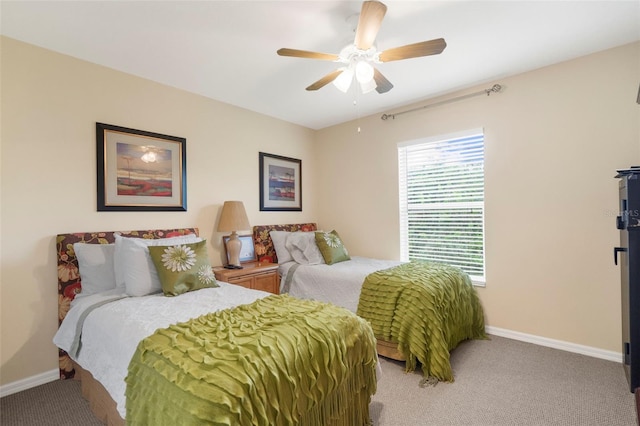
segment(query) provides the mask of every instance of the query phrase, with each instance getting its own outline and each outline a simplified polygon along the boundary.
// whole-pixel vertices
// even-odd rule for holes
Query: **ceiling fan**
[[[439,54],[446,48],[446,41],[442,38],[415,43],[378,52],[374,44],[378,32],[387,9],[386,5],[378,1],[372,0],[363,2],[356,30],[354,43],[347,46],[338,54],[331,54],[286,48],[282,48],[277,51],[277,55],[332,61],[341,63],[345,65],[326,75],[306,88],[309,91],[317,90],[332,82],[340,91],[347,92],[355,75],[363,93],[367,93],[375,89],[379,93],[385,93],[392,89],[393,85],[373,65],[381,63]]]

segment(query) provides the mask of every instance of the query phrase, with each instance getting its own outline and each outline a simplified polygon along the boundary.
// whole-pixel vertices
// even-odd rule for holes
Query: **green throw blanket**
[[[324,303],[296,299],[287,295],[273,295],[247,305],[208,314],[187,322],[160,329],[140,343],[131,361],[126,382],[126,421],[128,426],[195,425],[277,425],[350,426],[370,424],[369,409],[370,398],[376,389],[376,362],[375,338],[368,323],[347,310]]]
[[[377,338],[398,344],[398,350],[406,357],[406,371],[414,371],[419,360],[426,381],[453,381],[449,352],[465,339],[485,338],[483,310],[476,292],[467,274],[454,267],[439,263],[414,261],[374,273],[367,276],[363,285],[358,307],[357,314],[369,321]]]

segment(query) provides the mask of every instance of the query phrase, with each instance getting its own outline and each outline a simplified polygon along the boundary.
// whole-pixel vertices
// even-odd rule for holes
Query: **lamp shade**
[[[248,230],[251,228],[243,203],[240,201],[225,201],[222,210],[217,230],[220,232],[230,232],[240,230]]]

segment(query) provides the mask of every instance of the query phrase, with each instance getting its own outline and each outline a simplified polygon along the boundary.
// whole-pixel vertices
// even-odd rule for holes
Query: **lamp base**
[[[226,244],[226,248],[228,253],[228,265],[234,267],[228,269],[242,269],[239,258],[242,247],[242,241],[238,237],[236,231],[233,231],[230,236]]]

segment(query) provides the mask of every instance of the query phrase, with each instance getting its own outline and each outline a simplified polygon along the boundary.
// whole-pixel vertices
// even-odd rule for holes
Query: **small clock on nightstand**
[[[243,269],[227,269],[221,266],[213,268],[217,280],[222,281],[252,289],[265,291],[270,293],[279,294],[279,287],[278,264],[261,262],[242,263]]]

